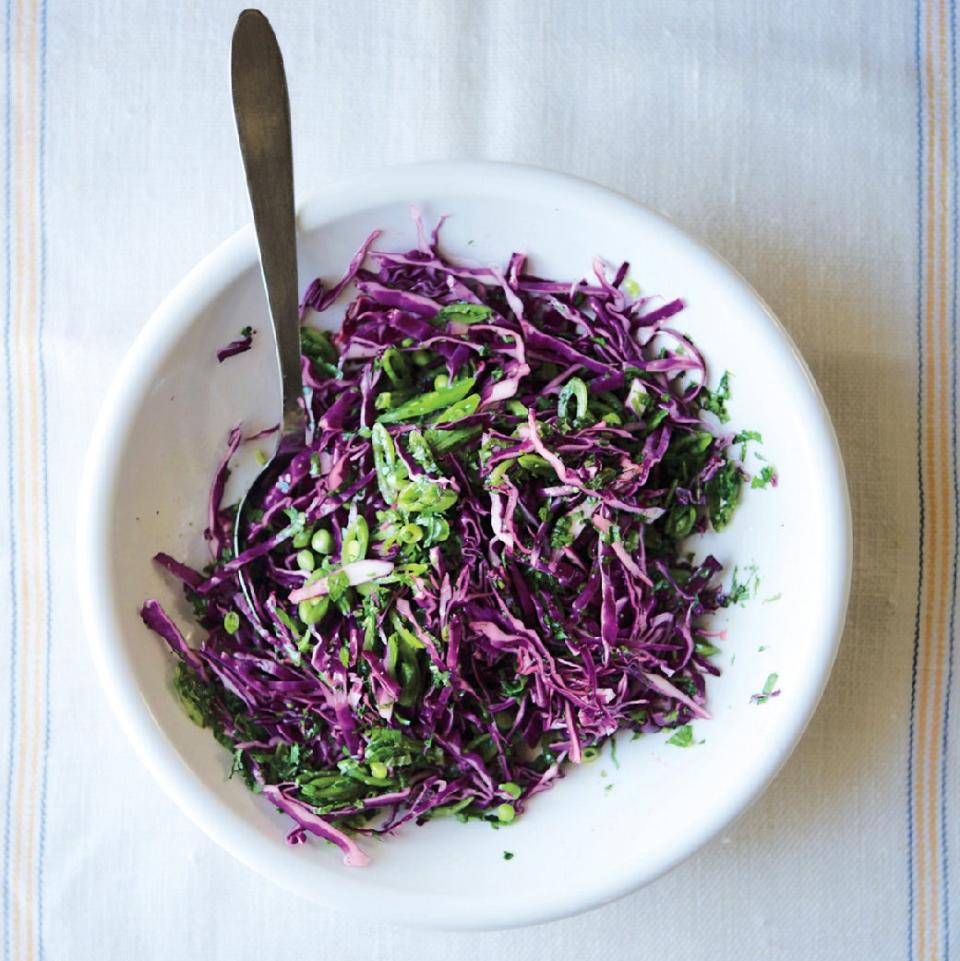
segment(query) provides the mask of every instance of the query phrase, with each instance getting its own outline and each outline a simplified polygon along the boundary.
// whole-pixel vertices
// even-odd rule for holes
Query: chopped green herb
[[[725,462],[706,484],[706,491],[710,520],[715,530],[721,531],[728,525],[739,502],[743,476],[739,467],[734,462]]]
[[[693,745],[694,741],[693,729],[689,723],[676,729],[670,738],[668,738],[666,743],[672,745],[685,748]]]
[[[749,600],[756,598],[761,583],[757,565],[749,565],[743,568],[745,576],[741,575],[739,567],[735,567],[733,572],[730,591],[725,602],[727,606],[734,604],[742,606]]]
[[[349,586],[349,577],[344,571],[339,571],[327,576],[328,596],[331,602],[335,602],[344,595]]]
[[[294,537],[305,530],[306,526],[306,515],[302,512],[296,510],[292,508],[283,509],[289,521],[286,530],[288,536]]]
[[[721,378],[718,387],[712,391],[706,388],[702,390],[699,396],[701,408],[715,414],[722,423],[728,422],[730,418],[726,405],[730,397],[729,372],[725,372]]]
[[[754,476],[751,481],[751,489],[761,489],[766,487],[771,484],[776,482],[777,476],[775,470],[772,466],[764,466],[758,475]]]

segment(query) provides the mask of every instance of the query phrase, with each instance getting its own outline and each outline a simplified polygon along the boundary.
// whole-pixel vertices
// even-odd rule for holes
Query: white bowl
[[[779,470],[778,488],[748,492],[731,528],[703,542],[727,565],[757,565],[761,580],[757,599],[717,618],[729,631],[720,660],[724,673],[707,686],[713,720],[694,723],[697,745],[684,749],[666,744],[666,734],[619,738],[618,767],[608,753],[570,773],[507,830],[446,820],[406,828],[385,843],[366,843],[374,862],[362,870],[347,869],[334,849],[321,843],[287,846],[285,819],[228,774],[228,754],[183,714],[170,689],[172,657],[139,620],[138,607],[147,597],[158,597],[187,629],[191,621],[180,592],[150,561],[157,549],[201,564],[206,497],[212,472],[232,424],[268,425],[276,419],[278,387],[267,334],[261,333],[253,350],[218,366],[214,352],[248,324],[267,329],[252,230],[241,230],[197,266],[155,312],[124,361],[106,400],[89,453],[80,503],[80,591],[92,651],[110,702],[138,752],[164,789],[203,830],[247,865],[297,894],[370,918],[436,927],[485,928],[540,922],[588,909],[629,892],[680,862],[720,831],[759,794],[791,752],[816,706],[833,662],[845,614],[852,554],[848,498],[837,442],[819,393],[788,335],[750,287],[716,255],[653,212],[607,189],[557,173],[500,164],[441,164],[393,168],[331,187],[304,205],[299,213],[301,286],[316,276],[336,277],[370,229],[384,228],[380,249],[409,248],[415,241],[409,206],[419,206],[428,222],[450,213],[441,238],[446,251],[458,257],[501,264],[516,248],[530,252],[535,273],[564,279],[584,275],[596,253],[614,263],[626,258],[644,292],[687,301],[680,322],[703,350],[715,379],[728,367],[733,373],[732,426],[762,431],[764,453]],[[760,705],[750,700],[774,672],[783,694]],[[249,465],[233,482],[249,481]]]

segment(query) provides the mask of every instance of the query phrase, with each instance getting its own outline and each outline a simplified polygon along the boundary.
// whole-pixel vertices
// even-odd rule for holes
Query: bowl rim
[[[764,791],[795,748],[822,695],[838,650],[848,604],[852,569],[852,524],[848,491],[839,444],[825,403],[808,367],[783,325],[749,283],[711,248],[682,231],[667,218],[623,194],[581,178],[533,166],[485,161],[400,164],[364,173],[328,185],[298,206],[298,230],[306,232],[338,215],[351,213],[377,203],[405,202],[416,189],[430,195],[446,190],[503,196],[518,192],[563,198],[566,205],[603,209],[616,217],[630,217],[669,236],[755,302],[791,353],[810,389],[812,401],[805,422],[821,457],[824,473],[834,478],[821,509],[834,523],[835,592],[823,609],[832,613],[816,651],[811,683],[791,697],[792,711],[779,740],[750,778],[736,786],[692,829],[686,841],[669,852],[611,876],[605,885],[546,903],[534,893],[513,902],[448,896],[425,898],[412,891],[395,893],[381,901],[381,919],[409,926],[452,929],[504,928],[547,921],[593,909],[627,894],[672,869],[730,825]],[[221,803],[206,791],[158,725],[140,694],[125,658],[116,616],[117,604],[106,576],[111,479],[115,475],[135,399],[143,389],[143,373],[191,324],[198,308],[257,262],[253,228],[249,223],[216,247],[183,278],[154,311],[125,355],[107,392],[91,437],[79,491],[77,533],[80,605],[91,654],[106,698],[135,751],[165,792],[198,827],[240,861],[293,893],[317,899],[321,893],[294,885],[273,862],[275,846],[260,843],[239,816],[227,817]],[[325,905],[351,913],[358,909],[355,886],[326,885],[322,893]]]

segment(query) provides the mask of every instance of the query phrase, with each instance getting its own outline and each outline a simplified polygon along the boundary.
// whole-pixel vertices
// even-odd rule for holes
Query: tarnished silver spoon
[[[253,216],[263,279],[274,336],[281,387],[282,406],[279,447],[239,503],[234,526],[234,555],[239,556],[243,552],[248,506],[257,502],[263,484],[275,474],[275,461],[283,449],[283,438],[302,425],[301,398],[303,394],[300,349],[299,300],[289,99],[282,56],[273,30],[267,18],[258,10],[248,9],[240,14],[232,38],[231,65],[232,98],[239,141]],[[240,586],[252,611],[256,609],[243,567],[238,573]]]

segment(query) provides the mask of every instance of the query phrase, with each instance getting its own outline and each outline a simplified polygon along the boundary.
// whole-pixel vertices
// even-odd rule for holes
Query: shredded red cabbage
[[[250,327],[245,327],[241,332],[240,337],[232,341],[222,348],[217,351],[217,358],[219,363],[222,363],[229,358],[248,351],[252,347],[253,341],[253,336],[257,332]]]
[[[714,556],[695,563],[684,540],[690,535],[726,525],[739,500],[743,471],[720,424],[726,420],[727,378],[710,392],[703,358],[691,340],[670,324],[683,305],[677,300],[658,306],[630,292],[626,262],[611,274],[595,261],[595,279],[563,284],[533,276],[518,253],[502,269],[457,265],[439,253],[438,226],[428,237],[419,224],[419,245],[406,253],[372,251],[370,236],[334,287],[315,281],[307,291],[302,313],[327,309],[352,282],[357,291],[335,336],[304,325],[305,430],[283,440],[271,483],[252,515],[241,557],[230,554],[235,509],[221,504],[230,459],[244,439],[234,429],[212,487],[207,535],[213,561],[200,572],[161,553],[156,561],[181,582],[207,637],[195,651],[155,600],[143,605],[143,619],[178,655],[176,687],[188,712],[234,753],[234,771],[293,819],[292,844],[312,833],[340,847],[350,865],[367,860],[354,838],[447,814],[507,824],[563,773],[566,762],[580,763],[618,731],[651,732],[706,718],[705,677],[717,673],[708,616],[727,602]],[[252,608],[240,592],[236,572],[244,566],[255,589]]]

